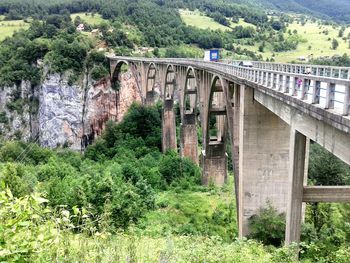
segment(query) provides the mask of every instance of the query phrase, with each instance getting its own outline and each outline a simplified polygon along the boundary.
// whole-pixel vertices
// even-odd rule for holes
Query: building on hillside
[[[84,24],[79,24],[76,29],[76,30],[80,32],[85,30],[85,28]]]

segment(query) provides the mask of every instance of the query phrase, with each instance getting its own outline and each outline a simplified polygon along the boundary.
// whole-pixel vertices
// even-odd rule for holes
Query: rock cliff
[[[18,86],[0,88],[0,135],[7,139],[21,138],[26,141],[32,140],[38,142],[45,147],[55,147],[60,146],[69,147],[75,150],[83,150],[86,146],[94,141],[102,132],[108,120],[119,121],[121,120],[129,107],[134,101],[141,101],[140,95],[137,90],[136,83],[130,71],[121,74],[121,83],[119,93],[112,89],[109,79],[104,79],[97,82],[92,81],[88,76],[84,76],[82,84],[76,85],[68,85],[67,77],[56,74],[48,74],[39,87],[32,88],[30,83],[24,81]]]

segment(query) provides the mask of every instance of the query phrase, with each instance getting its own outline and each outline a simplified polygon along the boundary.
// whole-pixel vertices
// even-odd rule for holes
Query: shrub
[[[249,220],[249,224],[251,232],[250,231],[249,237],[262,241],[265,245],[269,245],[280,246],[284,240],[285,226],[285,218],[284,214],[278,214],[275,208],[273,208],[271,204],[267,202],[267,207],[259,209],[258,214],[252,216]]]
[[[193,162],[188,159],[184,158],[184,159],[179,156],[175,151],[168,151],[163,157],[159,165],[159,171],[164,179],[168,184],[175,183],[179,183],[186,188],[193,184],[198,184],[200,181],[200,173],[198,168]]]

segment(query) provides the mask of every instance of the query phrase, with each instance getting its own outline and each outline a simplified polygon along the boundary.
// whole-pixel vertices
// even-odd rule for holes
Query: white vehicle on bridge
[[[253,67],[253,63],[250,61],[240,61],[238,65],[242,67],[246,67],[251,68]]]

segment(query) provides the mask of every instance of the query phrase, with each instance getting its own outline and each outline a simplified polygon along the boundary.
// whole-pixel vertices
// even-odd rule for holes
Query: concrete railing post
[[[273,74],[268,72],[267,75],[267,87],[270,88],[271,88],[272,84],[271,86],[271,75]]]
[[[267,73],[265,72],[263,72],[263,81],[262,85],[265,86],[266,86],[267,80],[267,75],[266,77]]]
[[[279,91],[283,91],[285,85],[286,85],[285,81],[286,83],[286,76],[284,75],[279,75],[279,79],[278,83],[279,81],[278,89]]]
[[[314,104],[319,104],[320,102],[320,98],[321,82],[319,81],[313,81],[313,85],[312,102]]]
[[[343,111],[343,115],[347,116],[348,115],[350,114],[350,86],[346,86],[345,89],[344,100]]]
[[[283,92],[289,94],[290,87],[291,77],[289,76],[285,76],[285,83]]]
[[[301,96],[300,99],[303,100],[307,100],[308,96],[307,97],[308,93],[307,95],[309,88],[310,84],[309,81],[311,81],[307,79],[303,79],[301,92]]]
[[[278,85],[278,81],[277,74],[275,73],[273,73],[273,80],[272,87],[273,89],[277,89]]]
[[[335,89],[335,85],[336,84],[328,82],[330,83],[327,83],[326,100],[325,108],[328,109],[333,109],[334,107],[334,103]]]
[[[293,77],[291,83],[291,94],[292,96],[296,96],[297,94],[298,89],[297,91],[298,87],[299,89],[298,84],[299,86],[298,82],[298,78],[297,77]]]

